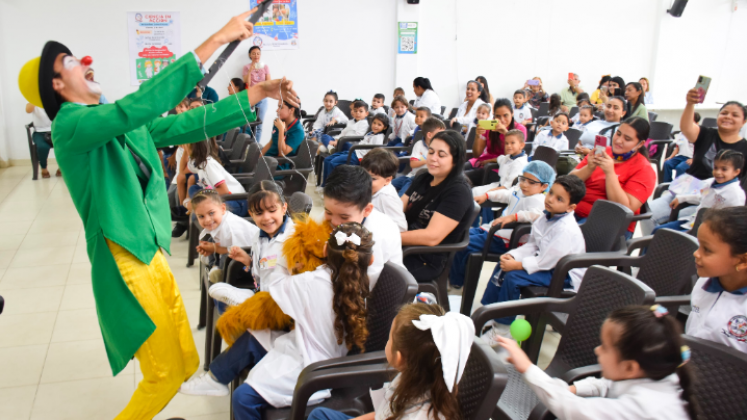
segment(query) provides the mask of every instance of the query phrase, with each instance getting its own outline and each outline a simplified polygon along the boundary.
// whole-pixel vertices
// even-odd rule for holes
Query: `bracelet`
[[[486,200],[490,200],[489,197],[488,193],[486,192],[485,196],[486,194]]]
[[[517,223],[518,221],[518,213],[515,213],[515,219]]]

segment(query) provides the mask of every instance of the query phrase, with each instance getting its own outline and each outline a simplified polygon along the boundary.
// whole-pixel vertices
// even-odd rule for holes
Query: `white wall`
[[[737,0],[739,10],[731,12],[732,0],[691,0],[680,19],[665,14],[671,0],[423,0],[420,5],[407,5],[405,0],[299,0],[300,44],[299,50],[265,51],[263,57],[274,77],[285,75],[294,81],[306,111],[316,111],[326,90],[335,89],[342,99],[371,98],[377,91],[385,94],[389,103],[393,87],[400,84],[412,98],[411,83],[414,74],[430,78],[445,107],[456,107],[463,98],[466,81],[480,75],[487,77],[494,97],[509,96],[529,78],[540,75],[550,94],[564,88],[568,72],[579,73],[583,88],[592,92],[602,74],[620,75],[628,82],[646,75],[651,81],[657,104],[681,105],[685,91],[694,85],[697,75],[703,74],[714,78],[707,102],[747,99],[747,86],[739,75],[747,66],[747,0]],[[67,44],[77,55],[92,55],[97,77],[109,99],[119,98],[133,91],[127,64],[126,12],[131,10],[180,11],[182,20],[182,44],[185,52],[194,47],[247,6],[248,0],[222,0],[216,3],[197,0],[68,0],[63,2],[47,0],[0,0],[0,159],[21,162],[29,158],[23,126],[29,119],[23,111],[25,102],[17,88],[17,72],[27,60],[39,54],[44,43],[51,38]],[[396,22],[415,19],[419,22],[418,55],[408,57],[396,56]],[[239,76],[249,45],[242,45],[211,84],[223,98],[228,77]]]

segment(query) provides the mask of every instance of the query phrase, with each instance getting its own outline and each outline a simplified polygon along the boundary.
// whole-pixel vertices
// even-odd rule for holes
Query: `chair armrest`
[[[306,176],[311,173],[313,168],[304,168],[302,169],[297,169],[281,170],[275,171],[274,177],[287,176],[297,175],[300,174]]]
[[[552,297],[560,296],[564,289],[564,282],[569,270],[577,268],[587,268],[593,265],[598,265],[607,267],[612,266],[624,267],[640,265],[641,257],[631,257],[622,252],[600,252],[594,253],[576,254],[568,255],[560,259],[555,268],[547,294]]]
[[[288,157],[279,156],[274,158],[277,160],[278,165],[283,165],[281,164],[289,163],[293,169],[296,165],[294,160],[289,157]]]
[[[483,306],[477,309],[471,316],[477,333],[482,330],[483,326],[489,321],[493,319],[510,316],[536,314],[555,312],[568,313],[570,299],[539,297],[533,298],[502,302]]]
[[[499,168],[499,164],[496,162],[490,162],[492,163],[485,164],[483,167],[485,170],[487,172],[491,170],[497,169]]]
[[[387,362],[386,356],[384,351],[375,351],[377,352],[365,353],[351,356],[347,356],[325,360],[311,364],[304,369],[306,370],[317,371],[335,368],[341,368],[355,366],[360,366]]]
[[[649,143],[649,145],[658,144],[670,144],[674,142],[674,140],[670,139],[662,139],[660,140],[651,140]]]
[[[655,302],[656,303],[666,307],[672,312],[673,311],[672,307],[676,307],[688,305],[691,303],[691,295],[677,295],[675,296],[664,296],[656,297]]]
[[[631,222],[635,222],[643,220],[649,219],[652,217],[652,213],[650,212],[646,212],[648,213],[643,213],[636,215],[634,215],[630,218]]]
[[[482,258],[483,256],[483,261],[487,260],[487,256],[490,252],[489,251],[492,239],[497,231],[501,229],[516,229],[516,227],[524,225],[516,222],[508,223],[503,227],[497,225],[491,225],[491,226],[488,232],[488,236],[489,240],[486,240],[485,245],[484,243]]]
[[[462,242],[451,244],[444,244],[433,246],[423,246],[419,245],[415,246],[409,246],[403,247],[403,258],[410,255],[430,254],[439,253],[448,253],[454,251],[459,251],[466,247],[469,244],[462,241]]]
[[[669,222],[672,222],[678,220],[680,211],[688,207],[696,206],[696,204],[690,203],[679,203],[677,207],[673,209],[670,213],[669,220]]]
[[[632,239],[627,242],[627,249],[626,253],[629,255],[635,250],[644,248],[648,246],[653,239],[653,235],[649,235],[641,237]]]
[[[227,201],[235,201],[246,200],[250,197],[248,193],[238,193],[236,194],[230,194],[222,195],[221,197],[225,203],[226,200]]]
[[[598,363],[594,365],[586,366],[573,369],[570,370],[558,377],[570,385],[575,381],[590,377],[597,377],[601,376],[601,367]]]
[[[671,184],[672,183],[662,183],[656,186],[653,197],[655,199],[660,197],[664,191],[668,190]]]

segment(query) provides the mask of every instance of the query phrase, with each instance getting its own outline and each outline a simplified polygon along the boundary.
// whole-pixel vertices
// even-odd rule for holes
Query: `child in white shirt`
[[[187,168],[191,173],[196,174],[199,178],[198,184],[191,186],[188,191],[190,198],[198,191],[205,188],[214,189],[221,195],[244,193],[246,189],[232,175],[225,170],[218,160],[216,148],[209,146],[207,141],[203,141],[187,145],[189,150],[189,160],[187,164]],[[229,211],[241,217],[247,216],[247,208],[245,200],[226,201],[226,206]],[[190,209],[189,199],[185,199],[184,207]]]
[[[665,160],[662,172],[663,171],[662,182],[671,182],[674,178],[673,173],[675,170],[678,177],[683,174],[689,169],[693,156],[695,144],[688,141],[684,134],[680,132],[676,135],[673,149],[669,157]],[[694,120],[696,124],[701,120],[699,113],[695,112],[694,115]]]
[[[530,156],[533,156],[539,146],[544,146],[552,148],[559,152],[568,149],[569,145],[568,140],[563,133],[568,129],[569,118],[567,114],[562,112],[555,115],[555,116],[550,122],[551,130],[541,130],[535,138]]]
[[[346,126],[339,135],[332,137],[325,133],[323,133],[318,137],[322,144],[319,145],[319,153],[325,153],[329,150],[331,154],[333,152],[332,148],[337,145],[337,140],[343,137],[350,136],[362,136],[368,131],[369,125],[367,120],[369,107],[364,101],[356,101],[351,104],[352,111],[351,112],[353,119],[348,121]]]
[[[423,133],[423,139],[415,143],[411,152],[410,159],[410,164],[411,170],[407,175],[396,178],[391,182],[400,197],[407,191],[412,183],[413,178],[423,170],[427,170],[426,163],[430,142],[437,133],[446,129],[445,125],[442,120],[436,117],[429,117],[420,125],[420,129]]]
[[[747,208],[740,206],[708,211],[705,216],[698,230],[699,249],[694,253],[696,267],[699,278],[694,287],[691,296],[691,312],[686,323],[686,333],[692,336],[720,343],[738,350],[747,353],[747,266]]]
[[[533,117],[530,106],[526,103],[527,101],[525,94],[525,92],[522,89],[516,90],[513,96],[514,105],[513,110],[514,117],[514,121],[520,123],[525,126],[532,123]]]
[[[391,184],[392,179],[396,174],[399,166],[399,162],[393,153],[383,148],[372,149],[362,160],[360,164],[369,174],[372,180],[372,202],[375,208],[389,217],[396,223],[401,233],[408,230],[407,222],[403,210],[403,204],[396,190]]]
[[[567,255],[585,253],[585,239],[574,216],[573,211],[586,193],[585,183],[575,176],[568,175],[557,178],[544,200],[545,213],[532,224],[532,229],[528,240],[525,244],[502,255],[500,263],[496,268],[481,300],[483,305],[520,299],[520,288],[531,286],[549,287],[554,268],[560,259]],[[491,321],[491,328],[481,336],[492,346],[498,345],[497,336],[509,337],[509,326],[516,317],[501,318]],[[564,288],[577,290],[580,285],[586,269],[572,269],[566,276]]]
[[[586,131],[587,126],[594,120],[594,107],[590,105],[580,107],[579,112],[577,115],[577,121],[573,124],[572,128],[577,129],[583,132]]]
[[[519,177],[520,181],[517,186],[509,186],[509,189],[497,189],[474,196],[475,201],[480,205],[489,200],[498,203],[506,203],[507,205],[498,219],[494,220],[491,208],[483,208],[490,213],[490,218],[484,217],[483,225],[470,228],[470,239],[468,247],[456,253],[450,271],[449,279],[452,286],[458,288],[463,286],[469,254],[483,251],[486,241],[490,241],[490,252],[498,254],[506,253],[513,229],[501,229],[495,232],[492,238],[488,236],[492,226],[498,225],[502,227],[506,224],[514,222],[525,223],[532,223],[541,216],[544,209],[544,197],[543,192],[551,186],[555,178],[555,172],[546,162],[536,161],[525,165],[523,175]]]
[[[670,204],[671,209],[675,208],[681,203],[699,204],[695,210],[690,209],[686,214],[681,216],[677,221],[661,224],[654,229],[652,233],[662,228],[667,228],[679,231],[687,231],[691,229],[698,211],[702,208],[723,208],[745,205],[745,193],[740,184],[739,176],[744,163],[744,155],[740,152],[730,149],[722,149],[716,156],[713,162],[713,178],[703,181],[704,187],[699,193],[691,194],[677,194]]]
[[[330,91],[325,94],[323,103],[325,107],[317,114],[317,118],[313,126],[313,133],[312,137],[317,137],[325,127],[337,124],[346,124],[349,120],[345,114],[337,107],[338,99],[337,93],[333,91]]]
[[[689,367],[690,350],[683,343],[680,326],[663,306],[628,306],[611,312],[602,327],[600,335],[601,343],[595,350],[603,378],[592,377],[576,381],[570,386],[563,380],[551,377],[531,362],[515,341],[502,337],[497,340],[509,353],[509,361],[523,377],[542,403],[560,420],[622,419],[669,420],[689,420],[697,418],[691,386],[692,379]]]
[[[395,114],[390,123],[392,128],[392,132],[388,139],[388,146],[399,146],[403,145],[406,138],[413,132],[417,125],[415,121],[415,117],[412,113],[408,112],[409,104],[404,96],[399,96],[394,98],[393,102],[391,104],[391,109],[393,109]]]
[[[371,115],[382,114],[388,116],[386,111],[384,107],[385,95],[380,93],[374,95],[372,100],[370,112]]]
[[[524,172],[524,169],[528,162],[528,158],[524,150],[525,145],[523,133],[519,130],[511,130],[504,135],[504,150],[505,154],[497,157],[496,161],[499,165],[498,175],[500,181],[472,188],[473,196],[481,196],[490,191],[502,189],[510,189],[513,185],[516,178]]]
[[[355,153],[348,162],[348,156],[350,152],[346,150],[335,153],[329,156],[324,159],[322,178],[322,186],[324,186],[327,178],[332,171],[337,167],[344,164],[355,165],[360,165],[360,160],[370,151],[365,149],[360,150],[355,150]],[[371,124],[372,131],[366,134],[363,139],[357,144],[364,145],[383,145],[385,140],[385,133],[389,127],[388,124],[388,118],[384,115],[378,114],[373,117]]]
[[[475,114],[475,118],[467,125],[465,137],[466,142],[467,138],[473,127],[474,129],[480,121],[489,120],[491,116],[491,106],[485,103],[478,106]],[[488,135],[488,130],[486,130],[485,135],[486,139]]]

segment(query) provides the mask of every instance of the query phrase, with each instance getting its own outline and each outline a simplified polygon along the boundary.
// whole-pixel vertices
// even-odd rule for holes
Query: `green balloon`
[[[522,342],[529,338],[532,332],[532,328],[529,322],[524,319],[517,319],[512,322],[510,328],[510,332],[513,338],[518,342]]]

